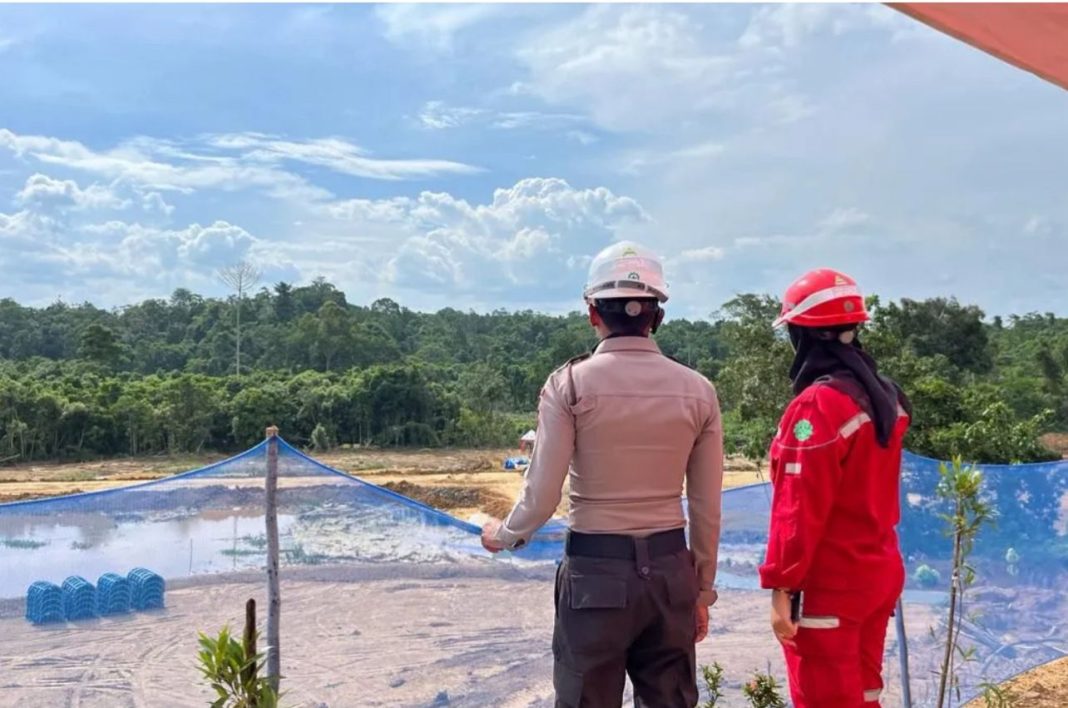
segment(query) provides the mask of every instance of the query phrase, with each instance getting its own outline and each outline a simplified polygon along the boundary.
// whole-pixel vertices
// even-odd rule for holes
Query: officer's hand
[[[500,543],[497,539],[497,533],[502,524],[501,520],[491,519],[482,527],[481,541],[483,548],[492,553],[497,553],[505,549],[505,546]]]
[[[791,596],[784,592],[772,592],[771,622],[772,630],[779,641],[785,645],[796,648],[796,644],[793,640],[797,632],[797,624],[791,620]]]
[[[695,616],[695,636],[694,643],[699,643],[707,637],[709,626],[709,607],[705,604],[699,602],[696,607]]]

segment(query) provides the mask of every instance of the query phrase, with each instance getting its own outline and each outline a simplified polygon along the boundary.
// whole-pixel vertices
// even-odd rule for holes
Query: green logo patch
[[[811,438],[814,432],[814,429],[810,421],[806,419],[802,419],[796,423],[793,429],[793,436],[799,441],[803,442]]]

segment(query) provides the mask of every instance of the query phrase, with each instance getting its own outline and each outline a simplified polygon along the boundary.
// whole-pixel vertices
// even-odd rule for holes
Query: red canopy
[[[1018,3],[888,3],[889,6],[939,30],[1068,90],[1068,4]]]

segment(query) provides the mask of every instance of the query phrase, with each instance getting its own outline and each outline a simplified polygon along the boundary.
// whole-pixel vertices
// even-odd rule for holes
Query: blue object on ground
[[[135,610],[142,610],[160,608],[164,607],[165,582],[161,576],[147,569],[138,567],[131,570],[127,577],[129,582],[131,607]]]
[[[105,573],[99,578],[97,586],[97,611],[100,616],[128,613],[131,608],[131,596],[129,580],[124,576],[114,573]]]
[[[62,588],[64,614],[67,620],[76,620],[96,617],[96,588],[81,576],[70,576],[64,582]]]
[[[37,581],[30,585],[27,593],[25,618],[34,624],[42,624],[52,622],[62,622],[65,618],[63,606],[63,593],[61,588],[54,583],[43,581]]]

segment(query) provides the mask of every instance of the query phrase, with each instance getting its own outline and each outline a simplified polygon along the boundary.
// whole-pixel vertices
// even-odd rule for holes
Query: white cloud
[[[265,138],[255,134],[239,134],[214,136],[208,140],[211,145],[222,148],[233,148],[236,144],[246,151],[240,158],[242,162],[274,163],[289,160],[324,167],[340,173],[354,176],[385,180],[396,180],[445,174],[471,174],[480,172],[481,168],[448,160],[420,159],[397,160],[370,158],[366,150],[341,138],[327,138],[302,141],[294,141]]]
[[[1056,223],[1046,217],[1036,215],[1031,217],[1025,222],[1023,230],[1025,234],[1045,237],[1055,234],[1059,229]]]
[[[43,136],[18,135],[7,129],[0,129],[0,148],[6,148],[20,158],[31,158],[45,164],[61,166],[112,179],[121,179],[152,190],[190,192],[200,189],[215,189],[233,191],[250,188],[263,188],[273,195],[295,198],[318,199],[330,197],[330,193],[310,185],[302,177],[269,167],[242,164],[236,159],[215,158],[208,161],[164,162],[151,153],[159,151],[160,144],[152,141],[132,141],[107,151],[93,150],[78,142]]]
[[[466,125],[475,124],[497,129],[510,130],[527,128],[554,129],[585,122],[583,117],[575,114],[561,113],[549,113],[537,111],[505,111],[499,112],[481,108],[457,106],[450,106],[443,102],[435,100],[425,103],[418,117],[419,124],[423,129],[438,130],[456,128]]]
[[[151,212],[157,212],[165,216],[171,216],[176,208],[165,201],[160,193],[156,192],[149,192],[142,195],[141,203],[144,210]]]
[[[897,31],[916,24],[896,12],[876,4],[871,5],[849,4],[817,4],[799,3],[762,6],[754,12],[746,29],[737,42],[742,48],[769,47],[795,48],[811,38],[826,34],[837,36],[853,31],[875,29]]]
[[[145,192],[175,191],[189,193],[202,189],[233,191],[260,189],[275,197],[300,202],[328,200],[334,197],[329,191],[311,184],[303,177],[278,167],[279,163],[288,161],[324,167],[343,174],[383,180],[396,180],[446,174],[470,174],[480,170],[476,167],[446,160],[418,159],[389,160],[370,157],[362,148],[339,138],[296,141],[277,139],[257,133],[248,133],[208,136],[202,144],[183,148],[172,142],[143,137],[127,141],[112,149],[103,151],[93,150],[78,142],[37,135],[18,135],[7,129],[0,129],[0,149],[10,150],[16,157],[76,170],[130,184]],[[239,152],[235,155],[212,154],[205,149]]]
[[[698,262],[721,261],[725,255],[725,250],[719,247],[713,246],[709,246],[703,248],[686,250],[682,251],[679,256],[679,260],[683,261]]]
[[[719,141],[705,141],[679,148],[655,152],[647,150],[635,152],[624,156],[620,169],[622,173],[635,176],[644,174],[651,169],[669,163],[680,163],[688,161],[700,161],[712,159],[722,154],[727,148]]]
[[[535,111],[517,111],[515,112],[505,112],[497,114],[491,122],[492,127],[509,130],[532,127],[549,129],[585,121],[580,115],[561,113],[547,113]]]
[[[848,208],[837,208],[819,223],[820,230],[827,233],[835,233],[849,231],[853,230],[857,227],[867,225],[871,220],[870,215],[856,208],[852,207]]]
[[[589,145],[594,143],[598,140],[597,136],[582,130],[572,130],[567,133],[567,137],[578,142],[583,145]]]
[[[327,211],[333,218],[346,220],[355,231],[366,234],[368,225],[386,228],[386,237],[398,244],[381,265],[385,283],[401,288],[466,296],[481,294],[486,300],[503,299],[514,302],[536,293],[539,298],[570,297],[576,277],[581,279],[581,256],[599,250],[616,238],[619,227],[649,219],[637,202],[603,188],[575,189],[562,179],[529,177],[506,189],[496,189],[489,204],[474,204],[446,193],[424,192],[417,197],[379,200],[351,200],[331,205]]]
[[[698,128],[712,117],[734,117],[745,127],[789,124],[811,116],[818,106],[797,88],[797,51],[823,35],[837,36],[853,32],[878,31],[895,38],[913,35],[917,23],[879,5],[817,5],[801,3],[729,10],[727,6],[679,9],[665,6],[594,6],[574,18],[550,28],[533,31],[516,53],[529,72],[525,80],[512,83],[510,92],[536,96],[552,104],[580,109],[603,128],[614,131],[678,135],[688,128]],[[731,30],[734,18],[747,22],[740,34]]]
[[[783,125],[797,122],[813,115],[817,111],[811,100],[802,95],[790,93],[779,93],[768,98],[765,104],[766,114],[772,123]]]
[[[244,258],[262,243],[244,229],[221,219],[204,226],[195,223],[177,230],[115,218],[93,223],[102,215],[140,213],[146,216],[169,216],[174,210],[157,192],[144,192],[123,181],[82,187],[72,180],[63,180],[39,173],[31,175],[13,199],[22,209],[10,214],[0,213],[0,270],[5,271],[4,290],[26,304],[52,301],[58,294],[69,300],[90,300],[97,304],[123,304],[135,293],[139,296],[158,295],[178,286],[211,286],[214,269]]]
[[[395,43],[418,44],[441,51],[451,49],[456,34],[463,30],[483,21],[500,12],[501,7],[485,4],[455,5],[407,4],[389,4],[376,7],[376,15],[384,25],[384,35]]]
[[[419,120],[422,127],[436,130],[459,127],[485,112],[481,109],[462,107],[451,107],[446,105],[441,101],[429,101],[424,106],[419,116]]]
[[[69,208],[79,210],[105,209],[120,210],[130,206],[130,200],[119,197],[112,187],[94,184],[83,190],[73,180],[58,180],[37,172],[29,178],[23,188],[16,196],[16,204],[49,209],[62,209]]]
[[[517,54],[529,69],[531,77],[524,88],[552,103],[582,106],[598,124],[612,130],[634,130],[654,127],[665,128],[683,112],[681,102],[693,109],[694,98],[713,90],[729,78],[734,62],[730,57],[708,52],[702,45],[694,24],[686,14],[657,7],[631,6],[623,8],[598,6],[589,9],[575,20],[534,36]]]
[[[84,232],[97,238],[92,241],[82,241],[79,250],[85,256],[100,263],[108,263],[116,272],[146,275],[154,273],[186,273],[193,272],[210,275],[216,269],[245,259],[257,240],[243,228],[224,221],[217,221],[209,225],[192,224],[183,229],[170,230],[119,221],[112,221],[85,227]]]
[[[715,141],[708,141],[697,144],[688,146],[671,152],[670,156],[677,159],[702,159],[716,156],[722,153],[725,149],[724,145]]]

